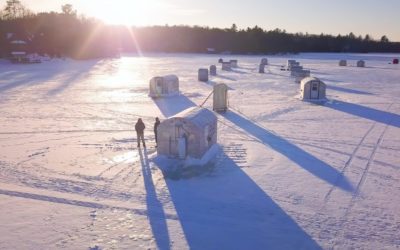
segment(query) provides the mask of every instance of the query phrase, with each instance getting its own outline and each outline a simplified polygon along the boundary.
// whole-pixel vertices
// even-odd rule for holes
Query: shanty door
[[[176,125],[174,131],[174,132],[170,137],[169,149],[170,155],[174,157],[178,157],[182,159],[186,158],[187,152],[187,136],[183,133],[183,129],[181,125]]]
[[[317,82],[312,82],[311,87],[311,91],[310,98],[313,99],[318,99],[319,97],[319,83]]]
[[[159,77],[156,81],[156,94],[159,95],[163,94],[163,80],[160,78]]]
[[[171,134],[170,139],[169,147],[170,155],[175,156],[173,157],[178,157],[179,155],[179,151],[178,147],[180,134],[180,126],[175,126],[174,129],[173,133]]]

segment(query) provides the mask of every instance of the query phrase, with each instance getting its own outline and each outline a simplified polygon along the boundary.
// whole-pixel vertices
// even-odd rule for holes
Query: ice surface
[[[400,66],[388,64],[400,55],[391,54],[324,54],[311,53],[291,56],[269,56],[265,74],[258,74],[258,66],[261,56],[237,56],[239,68],[232,71],[220,71],[206,83],[197,81],[197,69],[217,63],[220,55],[172,54],[152,54],[141,57],[129,55],[116,59],[81,61],[53,60],[31,65],[14,65],[0,59],[0,249],[278,249],[397,249],[400,242]],[[218,116],[219,147],[211,166],[181,178],[169,178],[162,173],[165,162],[155,156],[153,128],[154,117],[165,118],[203,102],[212,90],[214,84],[223,82],[229,86],[229,112]],[[293,58],[327,84],[327,102],[311,103],[298,101],[299,85],[280,67]],[[148,96],[148,82],[153,75],[175,74],[179,77],[181,96],[153,99]],[[139,116],[144,119],[147,149],[137,149],[134,125]],[[366,60],[366,68],[356,68],[356,60]],[[348,60],[348,67],[338,67],[339,59]],[[209,100],[204,107],[212,108]]]

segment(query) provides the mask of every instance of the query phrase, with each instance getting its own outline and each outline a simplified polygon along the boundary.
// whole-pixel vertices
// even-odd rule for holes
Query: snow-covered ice
[[[0,249],[292,249],[399,249],[400,242],[400,66],[388,64],[398,54],[313,54],[289,56],[270,56],[265,75],[257,73],[261,56],[237,56],[239,67],[229,72],[221,70],[206,83],[197,81],[197,69],[215,64],[221,55],[171,54],[152,54],[141,57],[127,55],[117,59],[80,61],[56,60],[30,65],[15,65],[0,61]],[[219,151],[211,166],[199,174],[166,179],[161,171],[163,163],[155,155],[153,128],[154,117],[166,118],[192,106],[201,104],[212,90],[213,85],[222,82],[228,84],[230,110],[225,114],[218,114]],[[298,99],[299,87],[288,73],[279,69],[289,59],[295,59],[327,84],[327,103],[302,102]],[[148,82],[153,75],[179,75],[181,95],[155,100],[148,97]],[[142,117],[147,127],[145,133],[148,149],[137,149],[134,125],[138,117]],[[366,60],[366,68],[357,68],[355,62],[360,59]],[[348,67],[338,67],[339,59],[348,59]],[[205,106],[211,108],[210,100]]]

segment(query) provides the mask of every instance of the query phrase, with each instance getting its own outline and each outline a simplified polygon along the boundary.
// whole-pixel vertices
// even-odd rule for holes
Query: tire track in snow
[[[379,122],[374,122],[364,135],[356,147],[353,151],[350,157],[340,172],[340,173],[332,186],[325,196],[324,201],[325,205],[329,200],[333,191],[337,189],[338,183],[344,178],[344,174],[349,167],[353,162],[353,161],[364,142],[369,135],[374,129],[378,123]],[[391,108],[393,104],[394,103],[390,104],[386,111],[388,112]],[[388,126],[389,125],[387,125],[384,131],[385,132]],[[379,144],[379,138],[378,141],[376,145],[375,146]],[[374,148],[373,152],[375,152],[376,148]],[[371,159],[370,157],[369,160]]]
[[[336,190],[338,185],[337,184],[344,178],[344,174],[348,167],[352,164],[353,160],[356,156],[359,150],[363,144],[365,140],[371,132],[376,126],[377,122],[374,122],[372,126],[369,128],[360,141],[356,147],[351,154],[350,158],[349,158],[340,172],[340,173],[334,183],[329,190],[324,198],[324,202],[327,203],[329,200],[334,190]]]
[[[344,226],[345,226],[347,222],[347,218],[349,215],[356,202],[360,195],[362,186],[363,186],[366,181],[368,173],[369,173],[371,166],[371,165],[374,161],[376,153],[382,142],[385,134],[390,124],[386,124],[385,128],[379,137],[379,138],[371,154],[370,155],[369,159],[358,183],[357,184],[356,189],[353,193],[352,197],[349,204],[345,210],[344,214],[340,220],[339,219],[340,224],[338,225],[339,231],[338,229],[334,235],[333,239],[337,239],[336,240],[330,248],[331,249],[333,250],[339,242],[338,243],[339,239],[342,239],[344,232]]]
[[[382,143],[384,137],[387,131],[391,124],[392,120],[389,120],[385,126],[376,143],[371,153],[367,163],[363,171],[363,172],[354,192],[353,193],[349,204],[345,210],[343,215],[339,221],[338,228],[341,230],[337,230],[333,237],[335,240],[330,248],[330,249],[334,250],[339,243],[339,240],[343,238],[344,232],[344,227],[347,223],[347,219],[352,209],[355,205],[357,200],[360,196],[362,187],[365,183],[372,164],[374,161],[376,154]],[[392,103],[387,110],[388,112],[394,103]]]

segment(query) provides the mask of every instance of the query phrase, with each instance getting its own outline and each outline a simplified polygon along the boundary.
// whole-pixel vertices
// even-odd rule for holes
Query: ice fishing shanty
[[[326,84],[317,78],[313,77],[306,77],[308,78],[304,78],[301,82],[300,93],[300,99],[303,100],[322,100],[326,99]]]
[[[344,66],[342,67],[347,66],[347,61],[345,60],[340,60],[339,62],[339,66]]]
[[[231,67],[233,68],[237,68],[238,66],[238,60],[230,60]]]
[[[365,61],[361,60],[357,61],[357,67],[365,67]]]
[[[231,63],[229,62],[222,62],[222,70],[227,71],[231,71]]]
[[[198,80],[200,81],[207,82],[209,78],[209,70],[206,68],[200,68],[198,71]]]
[[[226,112],[228,108],[228,87],[227,85],[223,83],[219,83],[219,84],[214,85],[213,90],[213,110],[217,112]]]
[[[179,78],[175,75],[167,75],[165,76],[160,76],[154,77],[150,80],[149,87],[149,96],[154,98],[155,97],[159,97],[175,95],[179,94]]]
[[[217,75],[217,67],[215,65],[211,65],[209,68],[209,71],[210,75],[215,76]]]
[[[162,122],[157,129],[158,141],[157,153],[160,155],[164,155],[171,158],[177,158],[184,159],[189,156],[190,157],[200,159],[213,145],[217,143],[217,117],[213,112],[207,109],[198,107],[192,107],[174,116],[167,119]]]

